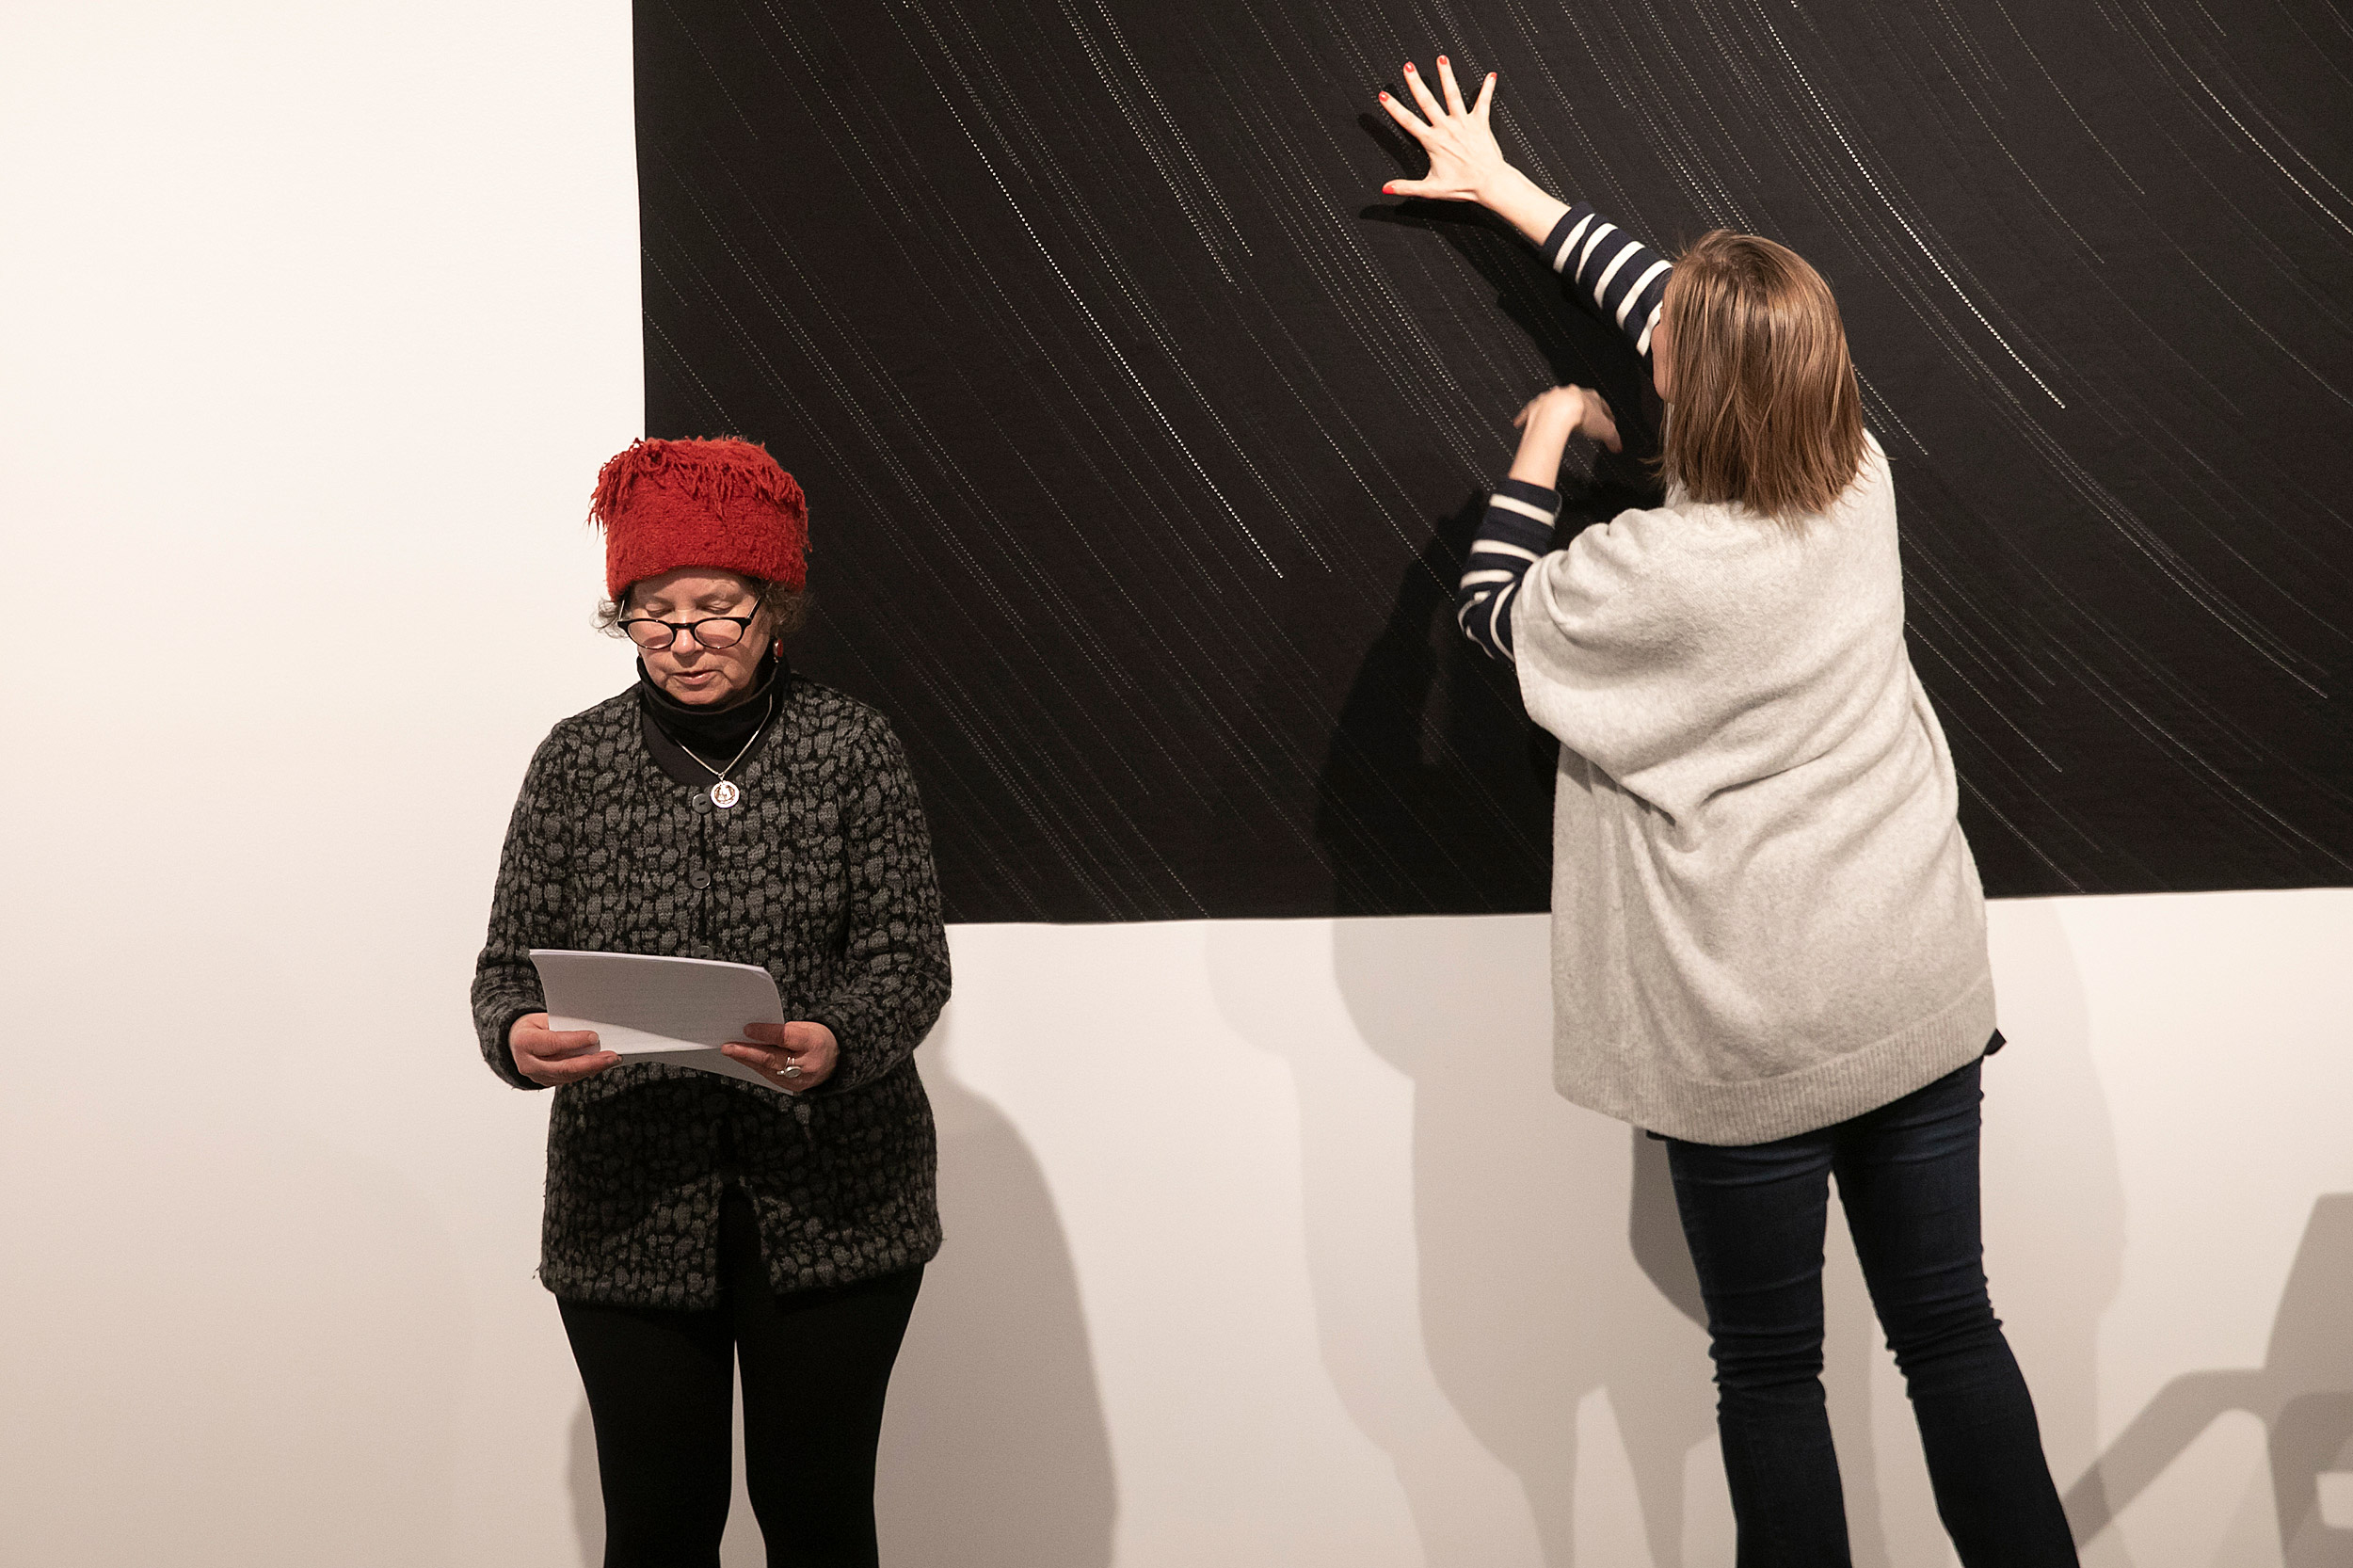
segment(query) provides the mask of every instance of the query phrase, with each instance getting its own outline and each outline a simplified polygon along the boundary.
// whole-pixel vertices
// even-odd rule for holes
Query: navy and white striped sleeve
[[[1507,663],[1513,661],[1511,610],[1527,571],[1551,549],[1560,499],[1558,491],[1507,477],[1496,487],[1483,520],[1470,545],[1457,594],[1457,620],[1463,631],[1481,650]]]
[[[1647,358],[1672,264],[1598,214],[1589,203],[1577,202],[1560,219],[1541,248],[1544,258],[1626,335],[1639,354]]]

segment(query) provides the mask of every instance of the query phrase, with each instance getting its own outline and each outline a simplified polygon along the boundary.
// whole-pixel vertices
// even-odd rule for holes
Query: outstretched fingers
[[[1437,60],[1446,104],[1449,113],[1460,116],[1468,112],[1449,57],[1441,54]]]
[[[1446,111],[1433,95],[1412,62],[1408,60],[1402,69],[1409,90],[1428,120],[1434,122],[1445,117]]]
[[[1486,78],[1475,107],[1467,106],[1449,56],[1437,56],[1443,104],[1413,61],[1404,62],[1403,75],[1419,113],[1385,91],[1379,102],[1396,122],[1414,137],[1432,161],[1422,180],[1393,180],[1383,186],[1385,194],[1460,201],[1482,201],[1482,182],[1494,178],[1501,159],[1487,120],[1496,81],[1492,73]]]
[[[1394,120],[1415,136],[1417,141],[1425,140],[1431,132],[1431,126],[1404,106],[1402,103],[1384,90],[1379,96],[1379,101]]]

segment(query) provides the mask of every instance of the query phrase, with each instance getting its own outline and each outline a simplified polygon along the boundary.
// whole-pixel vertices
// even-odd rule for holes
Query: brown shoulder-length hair
[[[1771,240],[1719,230],[1705,235],[1682,254],[1663,300],[1672,406],[1659,457],[1663,474],[1699,503],[1738,503],[1790,528],[1827,509],[1856,477],[1865,451],[1859,389],[1838,310],[1827,283],[1801,257]]]

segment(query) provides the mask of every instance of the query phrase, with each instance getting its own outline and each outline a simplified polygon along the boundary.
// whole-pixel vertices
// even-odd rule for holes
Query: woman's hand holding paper
[[[779,1089],[798,1094],[817,1087],[832,1075],[839,1064],[839,1044],[831,1030],[823,1024],[793,1020],[781,1025],[751,1024],[746,1029],[753,1041],[731,1041],[720,1047],[722,1053],[757,1070]]]
[[[518,1070],[533,1082],[547,1086],[559,1086],[584,1079],[618,1064],[618,1055],[599,1049],[599,1036],[592,1031],[553,1032],[548,1029],[548,1015],[542,1012],[524,1015],[510,1028],[508,1041],[510,1054]]]

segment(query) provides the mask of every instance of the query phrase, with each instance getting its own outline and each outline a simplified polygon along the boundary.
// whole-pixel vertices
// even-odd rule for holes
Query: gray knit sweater
[[[1556,1083],[1570,1099],[1650,1129],[1706,1144],[1757,1144],[1838,1122],[1891,1101],[1965,1064],[1986,1048],[1995,1023],[1980,881],[1957,820],[1958,782],[1944,733],[1908,659],[1893,476],[1875,440],[1850,488],[1827,511],[1787,531],[1736,505],[1695,505],[1680,495],[1557,540],[1558,494],[1509,478],[1497,486],[1461,577],[1457,620],[1477,647],[1515,665],[1528,712],[1560,742],[1552,900]],[[1571,286],[1647,357],[1672,267],[1582,202],[1562,216],[1542,251]]]
[[[777,717],[732,776],[744,799],[728,811],[663,773],[646,749],[634,689],[558,724],[533,759],[510,824],[472,998],[482,1054],[494,1072],[518,1088],[536,1087],[515,1070],[505,1039],[515,1018],[545,1006],[528,953],[533,947],[666,954],[761,965],[776,981],[788,1017],[824,1022],[840,1041],[840,1065],[824,1085],[799,1097],[669,1064],[625,1063],[556,1092],[551,1114],[541,1280],[561,1297],[665,1308],[707,1306],[717,1301],[718,1198],[731,1179],[752,1195],[773,1283],[779,1290],[851,1282],[926,1262],[938,1249],[934,1123],[911,1057],[949,996],[950,969],[928,834],[904,754],[885,719],[869,708],[795,673]]]
[[[1586,530],[1529,569],[1511,616],[1521,690],[1530,715],[1561,740],[1553,883],[1556,1084],[1571,1099],[1670,1136],[1720,1145],[1765,1142],[1855,1116],[1929,1083],[1983,1052],[1995,1025],[1981,885],[1957,820],[1957,780],[1945,739],[1906,654],[1893,486],[1885,456],[1873,441],[1861,474],[1839,503],[1793,535],[1737,506],[1670,502]]]

